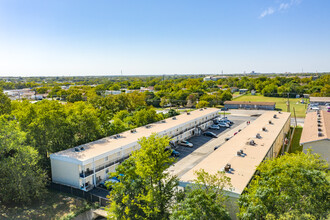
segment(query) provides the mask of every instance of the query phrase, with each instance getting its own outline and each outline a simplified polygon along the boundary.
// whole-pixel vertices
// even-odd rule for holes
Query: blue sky
[[[106,75],[119,74],[121,70],[126,74],[194,74],[201,73],[210,74],[223,73],[262,72],[273,72],[330,71],[330,0],[324,0],[161,0],[43,0],[0,0],[0,76],[91,75]]]

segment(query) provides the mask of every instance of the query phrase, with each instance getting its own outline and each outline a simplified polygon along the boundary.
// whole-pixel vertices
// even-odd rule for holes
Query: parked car
[[[208,132],[204,132],[203,134],[204,136],[208,136],[213,138],[217,138],[217,135],[215,133],[207,131]]]
[[[320,110],[319,107],[313,106],[315,107],[311,107],[311,110]]]
[[[187,141],[179,141],[178,144],[183,146],[192,148],[193,146],[193,144]]]
[[[178,151],[174,150],[172,150],[171,156],[178,157],[180,156],[180,153]]]
[[[212,125],[208,128],[213,129],[220,130],[220,126],[215,124]]]
[[[223,122],[221,123],[226,123],[230,125],[234,123],[233,122],[227,119],[221,119],[220,118],[219,123]]]
[[[176,151],[173,149],[169,147],[166,147],[165,150],[166,151],[170,150],[171,152],[171,156],[178,157],[180,156],[180,153],[177,151]]]
[[[112,178],[102,181],[99,185],[99,187],[106,189],[108,189],[107,186],[109,183],[115,184],[120,182],[120,180],[116,177],[112,177]],[[112,190],[112,187],[110,186],[109,190]]]
[[[225,107],[220,109],[222,111],[228,111],[229,109]]]
[[[218,124],[218,126],[223,127],[229,128],[231,126],[227,123],[221,122]]]

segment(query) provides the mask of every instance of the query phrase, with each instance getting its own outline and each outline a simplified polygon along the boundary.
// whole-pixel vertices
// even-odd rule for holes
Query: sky
[[[64,76],[87,75],[119,75],[122,71],[123,75],[178,74],[207,74],[255,72],[270,73],[297,72],[321,72],[330,71],[330,0],[324,0],[28,0],[0,0],[0,76]]]

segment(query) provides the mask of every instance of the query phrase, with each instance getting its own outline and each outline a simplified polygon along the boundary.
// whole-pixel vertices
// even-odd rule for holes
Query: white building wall
[[[53,159],[51,159],[51,163],[52,179],[53,182],[59,183],[67,185],[70,185],[74,187],[80,188],[79,181],[79,169],[78,164],[75,164],[64,161]]]

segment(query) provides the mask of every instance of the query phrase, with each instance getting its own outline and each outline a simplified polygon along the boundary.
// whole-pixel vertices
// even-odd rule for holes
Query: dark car
[[[178,157],[180,156],[180,153],[177,151],[176,151],[169,147],[166,147],[165,150],[166,151],[170,150],[171,152],[171,156]]]
[[[228,111],[229,109],[225,107],[220,109],[222,111]]]
[[[215,133],[211,132],[208,131],[208,132],[203,133],[204,136],[208,136],[213,138],[217,138],[217,135]]]

